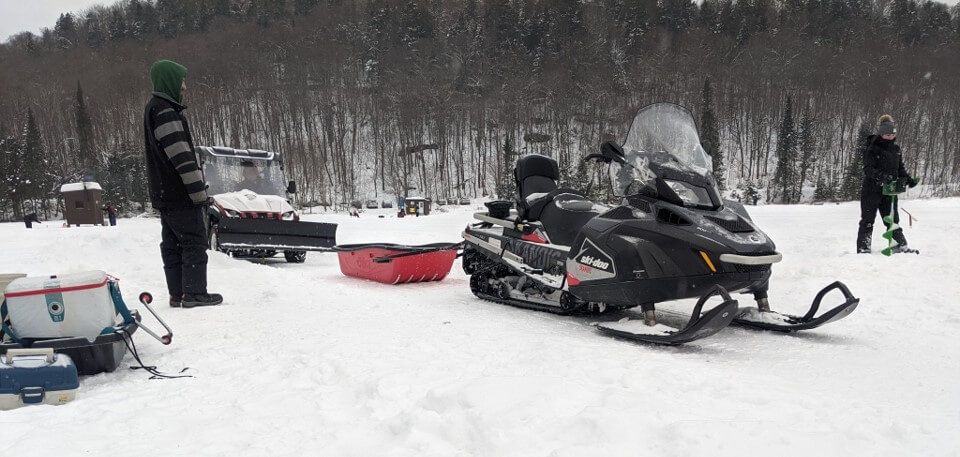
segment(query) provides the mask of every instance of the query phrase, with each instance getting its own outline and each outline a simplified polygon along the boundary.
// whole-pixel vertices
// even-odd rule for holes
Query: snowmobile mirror
[[[622,147],[612,141],[605,141],[601,147],[601,152],[604,162],[608,163],[615,162],[623,164],[625,163],[624,154]]]
[[[288,182],[287,193],[293,194],[297,193],[297,187],[295,181],[290,181]]]

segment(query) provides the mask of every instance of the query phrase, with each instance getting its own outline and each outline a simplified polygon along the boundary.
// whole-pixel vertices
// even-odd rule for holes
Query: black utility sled
[[[337,224],[311,222],[234,218],[222,218],[214,228],[217,232],[216,240],[218,248],[229,251],[237,251],[246,249],[269,250],[331,251],[336,244]]]
[[[805,316],[797,317],[771,312],[766,298],[772,264],[782,260],[772,241],[755,225],[742,204],[721,199],[712,174],[712,161],[699,139],[693,117],[684,107],[661,102],[639,110],[622,147],[611,142],[604,143],[599,154],[589,154],[585,159],[609,164],[610,186],[620,205],[604,206],[591,202],[575,190],[558,188],[559,169],[556,161],[543,155],[529,155],[518,159],[514,173],[518,191],[515,211],[510,210],[511,202],[491,202],[487,213],[474,214],[480,222],[466,227],[463,269],[470,277],[471,290],[479,297],[506,304],[563,314],[617,311],[640,306],[638,320],[621,319],[597,324],[602,332],[651,343],[680,344],[712,335],[732,322],[754,328],[783,331],[808,329],[843,318],[854,310],[859,302],[842,283],[836,282],[821,291]],[[655,303],[688,298],[699,298],[689,321],[681,329],[658,322]],[[826,293],[837,289],[844,295],[845,303],[815,316]],[[756,308],[739,308],[730,292],[751,292],[758,303]],[[708,299],[718,296],[722,303],[704,311]]]

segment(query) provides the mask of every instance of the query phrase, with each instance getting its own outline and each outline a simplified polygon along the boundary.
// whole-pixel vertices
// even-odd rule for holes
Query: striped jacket
[[[186,107],[176,102],[164,94],[155,92],[145,108],[144,117],[146,168],[148,178],[150,199],[154,208],[163,209],[184,208],[203,205],[207,200],[206,186],[204,178],[194,146],[188,123],[182,113]]]

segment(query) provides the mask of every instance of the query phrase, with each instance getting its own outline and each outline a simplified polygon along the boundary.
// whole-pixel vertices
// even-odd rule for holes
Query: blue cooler
[[[79,383],[77,368],[69,356],[55,353],[52,348],[29,348],[25,349],[8,349],[0,359],[0,410],[8,410],[31,404],[41,404],[60,405],[75,399]]]

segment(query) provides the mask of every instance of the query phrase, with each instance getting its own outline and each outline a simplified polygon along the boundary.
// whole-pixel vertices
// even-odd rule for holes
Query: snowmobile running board
[[[713,335],[729,325],[737,315],[738,302],[732,298],[722,286],[717,285],[699,299],[686,326],[682,329],[678,329],[662,324],[648,325],[642,320],[633,320],[626,318],[613,322],[601,322],[596,325],[600,331],[618,337],[648,343],[671,345],[677,345],[689,342]],[[722,303],[702,315],[700,314],[706,301],[715,296],[719,296],[723,299]]]
[[[812,329],[841,319],[852,313],[858,306],[860,299],[853,296],[845,284],[837,280],[823,289],[817,294],[807,313],[803,316],[786,315],[771,311],[761,311],[756,307],[749,307],[740,311],[738,316],[734,319],[734,323],[748,328],[786,332]],[[840,291],[845,296],[845,302],[823,313],[819,316],[815,316],[820,307],[822,300],[826,294],[835,289]]]
[[[216,227],[218,245],[222,248],[230,250],[243,249],[263,249],[286,250],[315,251],[331,251],[336,244],[337,224],[296,221],[287,221],[239,218],[225,218],[220,220]]]

